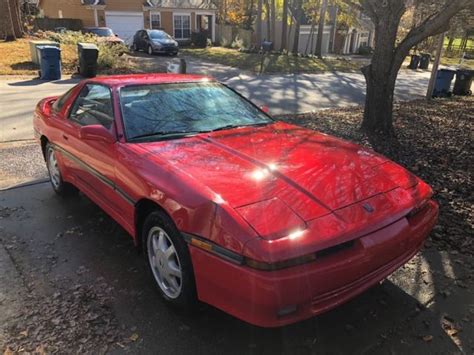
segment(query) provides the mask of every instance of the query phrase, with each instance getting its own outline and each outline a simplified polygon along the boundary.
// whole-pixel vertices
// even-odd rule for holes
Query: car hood
[[[175,40],[169,39],[152,39],[152,42],[156,44],[167,45],[173,44],[174,46],[177,42]]]
[[[122,43],[124,42],[123,39],[120,38],[115,36],[105,36],[101,37],[97,37],[99,42],[116,43]]]
[[[262,127],[247,127],[210,133],[182,139],[138,144],[144,149],[150,152],[151,156],[173,166],[177,170],[193,178],[214,192],[234,208],[245,214],[245,209],[254,204],[264,201],[273,201],[270,207],[280,209],[283,214],[287,211],[293,212],[297,218],[306,221],[319,217],[381,193],[389,191],[401,186],[405,188],[415,185],[418,181],[415,177],[402,168],[376,153],[353,144],[328,135],[281,122]],[[262,208],[269,208],[268,204],[260,204]]]

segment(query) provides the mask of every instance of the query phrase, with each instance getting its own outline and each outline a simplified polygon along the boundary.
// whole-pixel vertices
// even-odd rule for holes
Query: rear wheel
[[[52,146],[47,142],[45,155],[50,181],[54,191],[59,195],[63,196],[67,196],[77,194],[78,190],[72,185],[66,182],[64,182],[61,173],[58,163],[57,159],[56,152]]]
[[[138,47],[136,43],[134,43],[133,42],[132,49],[134,52],[138,52]]]
[[[148,48],[148,53],[149,55],[153,55],[153,49],[151,45],[149,45]]]
[[[164,213],[160,211],[154,211],[148,215],[143,225],[142,232],[143,248],[148,268],[162,298],[172,305],[189,310],[196,304],[196,294],[194,276],[191,259],[189,253],[188,246],[170,218]]]

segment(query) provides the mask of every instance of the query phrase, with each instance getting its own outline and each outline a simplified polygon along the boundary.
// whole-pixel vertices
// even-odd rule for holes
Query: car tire
[[[147,267],[155,286],[162,298],[169,304],[182,310],[189,311],[194,309],[197,303],[196,290],[193,268],[187,244],[173,222],[164,212],[158,210],[149,214],[146,218],[141,229],[142,231],[142,244]]]
[[[70,183],[64,182],[62,176],[58,163],[55,150],[51,144],[47,143],[45,149],[45,157],[50,181],[54,191],[57,194],[64,197],[78,194],[78,189]]]
[[[134,52],[138,52],[139,51],[138,47],[136,43],[133,43],[132,47],[132,51]]]
[[[149,55],[153,55],[153,49],[151,45],[149,45],[147,49],[147,52]]]

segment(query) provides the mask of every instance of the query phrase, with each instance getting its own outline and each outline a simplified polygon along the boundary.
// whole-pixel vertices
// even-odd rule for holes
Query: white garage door
[[[106,26],[112,29],[117,35],[128,43],[130,43],[136,31],[144,28],[143,13],[139,12],[126,12],[110,11],[106,11],[105,14],[106,22]]]

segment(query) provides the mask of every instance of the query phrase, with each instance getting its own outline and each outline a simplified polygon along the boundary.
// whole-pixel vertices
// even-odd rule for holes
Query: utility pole
[[[438,42],[437,46],[435,59],[432,68],[431,75],[430,79],[426,96],[429,101],[432,97],[435,84],[438,70],[441,57],[443,49],[445,34],[446,36],[446,32],[443,33],[438,36]]]

